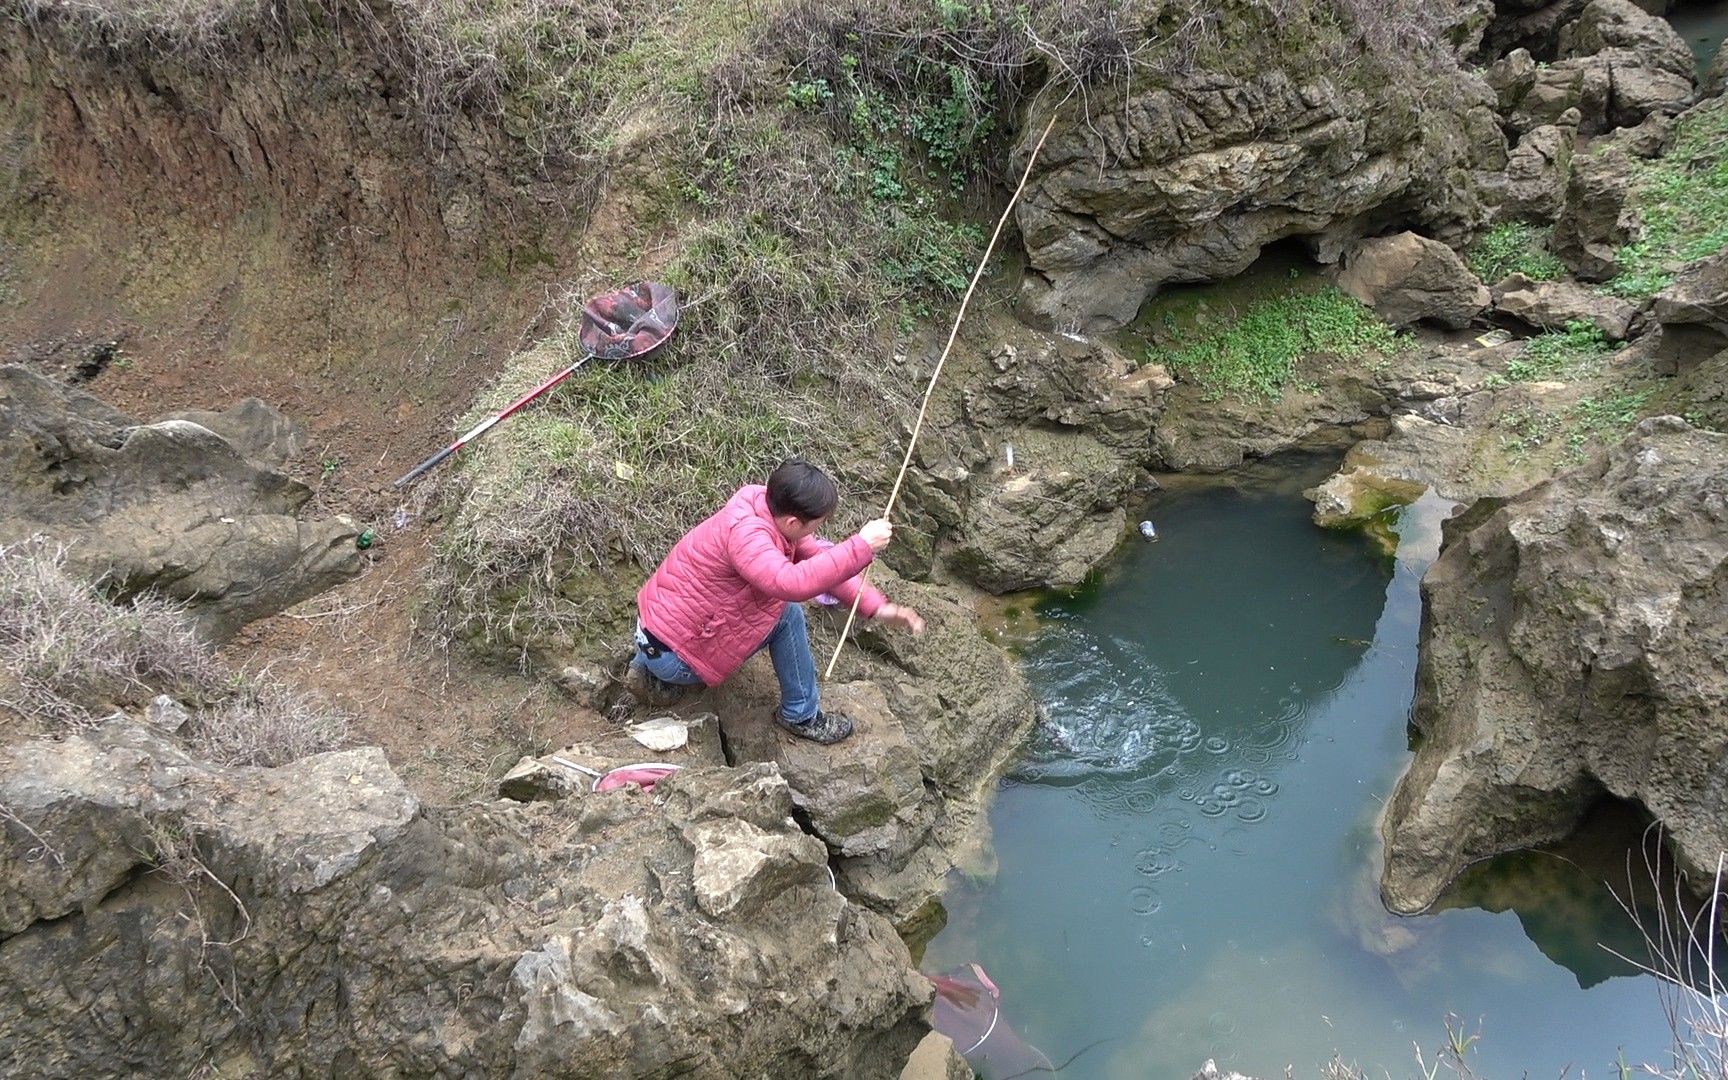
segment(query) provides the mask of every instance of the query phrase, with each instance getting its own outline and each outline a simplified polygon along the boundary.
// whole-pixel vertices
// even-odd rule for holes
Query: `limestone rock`
[[[1583,60],[1606,74],[1607,92],[1600,113],[1604,127],[1631,127],[1653,113],[1677,114],[1694,100],[1695,60],[1687,44],[1665,19],[1646,12],[1628,0],[1590,0],[1576,20],[1561,29],[1557,46],[1558,67]],[[1585,132],[1599,131],[1592,108],[1585,107]]]
[[[1718,96],[1728,89],[1728,50],[1719,47],[1715,56],[1700,81],[1700,97],[1710,97]]]
[[[1540,222],[1554,221],[1563,206],[1567,180],[1570,172],[1579,121],[1577,109],[1567,109],[1555,124],[1542,126],[1527,132],[1510,152],[1503,172],[1483,174],[1483,198],[1495,208],[1498,219]]]
[[[1497,110],[1504,115],[1508,115],[1520,104],[1537,84],[1539,67],[1528,49],[1517,47],[1491,64],[1484,73],[1484,80],[1495,93]]]
[[[949,1038],[933,1030],[916,1048],[900,1074],[899,1080],[972,1080],[975,1074]]]
[[[218,435],[243,456],[272,468],[280,468],[305,448],[306,435],[303,429],[273,407],[258,398],[247,398],[225,411],[187,410],[165,414],[160,420],[183,420],[197,424]]]
[[[855,723],[854,733],[842,744],[843,752],[788,734],[775,724],[767,711],[728,716],[723,728],[729,753],[735,762],[773,762],[790,786],[795,804],[807,815],[812,829],[838,853],[848,856],[885,854],[903,857],[927,836],[931,826],[918,755],[877,685],[862,682],[826,687],[823,708],[845,712]]]
[[[1118,546],[1127,521],[1120,505],[1127,493],[1129,478],[1113,468],[1109,450],[1087,436],[1057,434],[1034,428],[1019,432],[1015,471],[997,473],[971,508],[965,531],[948,553],[947,560],[957,573],[987,591],[1002,593],[1049,586],[1068,587],[1078,584]]]
[[[856,643],[843,650],[834,680],[823,685],[823,708],[845,708],[859,725],[855,735],[838,745],[823,747],[784,733],[770,721],[779,691],[767,660],[750,663],[706,697],[720,716],[728,752],[734,761],[770,763],[783,773],[810,828],[836,852],[835,870],[846,896],[889,917],[907,935],[926,931],[928,910],[955,865],[978,866],[987,851],[983,811],[1000,772],[1035,719],[1035,702],[1015,663],[979,631],[977,613],[947,590],[896,579],[889,570],[873,569],[872,580],[895,600],[915,606],[927,620],[926,632],[916,637],[866,624],[855,628]],[[827,616],[814,611],[810,628],[822,660],[845,615],[836,608]]]
[[[1491,121],[1494,93],[1484,82],[1462,73],[1434,75],[1412,63],[1412,77],[1441,79],[1457,105],[1408,116],[1391,112],[1337,76],[1301,76],[1273,68],[1244,76],[1199,72],[1166,85],[1100,88],[1083,107],[1076,99],[1051,135],[1017,214],[1030,265],[1022,291],[1022,310],[1059,327],[1106,330],[1129,322],[1147,295],[1164,283],[1217,280],[1246,270],[1267,243],[1290,236],[1314,237],[1318,250],[1335,250],[1363,233],[1365,219],[1394,204],[1431,232],[1462,234],[1482,219],[1470,171],[1502,161],[1506,145],[1493,125],[1469,122],[1478,111]],[[1016,153],[1023,156],[1043,128],[1042,117],[1032,117]]]
[[[1425,736],[1386,810],[1383,898],[1395,912],[1421,911],[1471,861],[1565,836],[1590,804],[1605,794],[1641,804],[1664,826],[1684,872],[1706,882],[1728,840],[1728,785],[1721,772],[1728,755],[1728,682],[1720,658],[1728,653],[1728,436],[1695,430],[1677,417],[1647,419],[1627,440],[1582,466],[1505,503],[1465,515],[1423,583],[1424,616],[1414,720]]]
[[[1550,245],[1554,253],[1583,281],[1604,282],[1618,273],[1617,248],[1631,238],[1636,227],[1636,215],[1627,205],[1634,165],[1627,153],[1610,146],[1605,152],[1576,156],[1561,213],[1552,231]]]
[[[901,503],[903,515],[889,559],[900,573],[922,577],[952,573],[982,587],[997,590],[1072,585],[1107,558],[1121,532],[1121,507],[1141,484],[1153,457],[1152,434],[1174,381],[1160,364],[1134,362],[1109,345],[1076,335],[1039,333],[1011,318],[985,318],[951,355],[947,380],[933,399],[928,428]]]
[[[1491,303],[1491,295],[1453,250],[1440,242],[1409,232],[1364,241],[1347,260],[1337,282],[1340,288],[1370,307],[1395,327],[1426,320],[1460,330]]]
[[[322,755],[279,769],[223,769],[190,760],[147,726],[114,723],[91,734],[22,746],[0,763],[6,857],[0,861],[0,1021],[7,1056],[61,1075],[191,1074],[215,1061],[228,1074],[396,1075],[805,1076],[893,1078],[925,1031],[930,988],[885,919],[850,904],[829,886],[822,845],[791,822],[791,792],[770,766],[686,770],[649,797],[626,790],[558,804],[481,803],[448,810],[421,810],[374,749]]]
[[[1689,76],[1696,68],[1696,61],[1689,46],[1666,19],[1643,10],[1629,0],[1589,0],[1576,19],[1561,28],[1557,45],[1558,57],[1564,58],[1594,55],[1610,49],[1626,49],[1636,53],[1653,69]]]
[[[1565,281],[1536,282],[1520,274],[1514,274],[1498,285],[1496,311],[1512,316],[1537,329],[1558,331],[1575,320],[1595,325],[1609,341],[1625,341],[1638,309],[1626,301]]]
[[[185,601],[206,636],[220,641],[246,622],[276,612],[353,576],[362,566],[354,542],[359,530],[348,520],[305,521],[296,516],[312,495],[306,486],[251,460],[209,428],[183,419],[141,425],[89,396],[18,367],[0,367],[0,487],[8,510],[0,520],[0,544],[40,533],[68,544],[68,566],[83,577],[104,578],[123,596],[151,590]],[[241,409],[257,421],[258,410]]]
[[[169,695],[157,695],[146,708],[146,718],[149,723],[158,728],[169,733],[179,733],[191,720],[191,715],[184,705]]]
[[[1694,367],[1728,346],[1728,252],[1722,252],[1689,265],[1655,298],[1654,315],[1661,326],[1659,355],[1670,371],[1681,371]]]
[[[1612,86],[1612,74],[1606,58],[1580,57],[1536,68],[1528,88],[1505,113],[1505,123],[1513,132],[1523,135],[1545,126],[1558,125],[1566,114],[1575,112],[1579,115],[1578,129],[1593,134],[1606,130],[1609,98]]]

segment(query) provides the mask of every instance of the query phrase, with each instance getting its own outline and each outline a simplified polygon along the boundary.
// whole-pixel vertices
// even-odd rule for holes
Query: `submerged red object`
[[[993,1080],[1055,1073],[1056,1069],[1044,1053],[1026,1041],[1002,1018],[999,989],[979,965],[975,963],[942,975],[927,976],[937,989],[933,1011],[933,1027],[952,1041],[967,1063],[984,1080]]]
[[[585,304],[578,337],[584,352],[602,359],[616,359],[639,356],[659,346],[670,336],[678,321],[679,309],[676,296],[669,286],[648,282],[638,282],[591,299]]]

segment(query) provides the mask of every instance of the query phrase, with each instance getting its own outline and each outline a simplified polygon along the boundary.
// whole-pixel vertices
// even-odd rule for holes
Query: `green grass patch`
[[[1546,230],[1521,222],[1507,222],[1493,227],[1476,242],[1469,252],[1468,265],[1480,280],[1487,283],[1497,282],[1514,273],[1520,273],[1534,281],[1553,281],[1564,275],[1565,267],[1545,246]]]
[[[1396,333],[1360,302],[1329,285],[1315,291],[1290,293],[1256,301],[1223,327],[1180,341],[1177,349],[1164,357],[1173,371],[1201,385],[1213,399],[1229,394],[1275,401],[1293,381],[1300,359],[1319,352],[1349,358],[1396,348]]]
[[[1606,287],[1619,296],[1638,298],[1651,297],[1672,282],[1675,273],[1686,263],[1715,254],[1728,246],[1728,98],[1718,98],[1699,106],[1676,122],[1674,147],[1663,157],[1638,164],[1632,188],[1632,203],[1642,220],[1641,236],[1617,251],[1620,273]]]
[[[1573,320],[1561,331],[1549,331],[1530,339],[1521,354],[1507,363],[1506,381],[1521,382],[1566,378],[1594,368],[1613,348],[1601,331],[1589,322]]]
[[[1581,459],[1586,448],[1592,444],[1610,441],[1623,437],[1641,418],[1654,393],[1652,389],[1619,388],[1601,392],[1581,399],[1569,410],[1566,429],[1568,456],[1574,460]]]

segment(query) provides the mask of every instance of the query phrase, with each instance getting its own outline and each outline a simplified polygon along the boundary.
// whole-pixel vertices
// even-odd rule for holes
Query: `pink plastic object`
[[[630,785],[637,785],[645,792],[652,790],[656,783],[680,769],[680,765],[660,763],[638,763],[612,769],[594,782],[593,791],[600,792],[615,790]]]

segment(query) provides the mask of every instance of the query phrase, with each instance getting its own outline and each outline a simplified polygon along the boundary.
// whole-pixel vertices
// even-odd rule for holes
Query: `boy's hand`
[[[891,539],[892,531],[892,524],[886,519],[874,519],[863,526],[860,530],[859,534],[874,552],[879,553],[887,547]]]
[[[923,633],[926,623],[916,610],[908,606],[889,603],[881,606],[874,615],[875,621],[902,628],[915,635]]]

